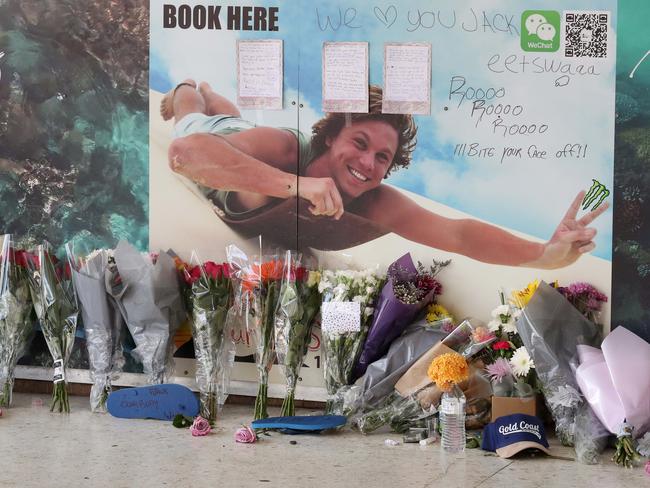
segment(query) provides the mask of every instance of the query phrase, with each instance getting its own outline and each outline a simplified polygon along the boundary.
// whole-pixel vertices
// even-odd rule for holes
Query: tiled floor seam
[[[492,478],[500,472],[505,469],[512,465],[514,462],[513,460],[506,465],[502,467],[493,473],[489,476],[482,480],[477,484],[472,488],[477,488],[479,487],[487,481]]]

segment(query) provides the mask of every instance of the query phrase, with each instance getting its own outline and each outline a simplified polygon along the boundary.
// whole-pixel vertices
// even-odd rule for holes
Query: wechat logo
[[[559,49],[560,41],[560,14],[556,11],[548,11],[528,10],[523,12],[521,19],[521,46],[524,51],[531,52],[554,52]]]

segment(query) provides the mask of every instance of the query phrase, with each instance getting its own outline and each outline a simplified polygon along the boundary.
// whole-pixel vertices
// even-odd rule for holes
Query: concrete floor
[[[629,470],[618,468],[610,462],[611,452],[604,453],[602,465],[584,466],[567,459],[534,458],[505,460],[480,450],[469,450],[462,456],[451,458],[442,455],[438,443],[425,447],[411,444],[388,447],[383,444],[386,437],[400,440],[400,436],[383,433],[365,436],[349,431],[325,435],[285,436],[275,433],[252,445],[235,444],[232,433],[242,424],[250,422],[253,407],[234,405],[226,407],[215,431],[207,437],[193,438],[187,429],[176,429],[168,422],[145,420],[124,420],[90,412],[87,397],[71,397],[71,415],[49,413],[49,395],[16,394],[13,408],[5,409],[0,421],[0,487],[112,487],[283,487],[368,487],[505,487],[512,488],[543,487],[650,487],[650,479],[641,468]],[[572,451],[552,443],[557,457],[572,457]],[[39,399],[43,401],[43,406],[33,406]]]

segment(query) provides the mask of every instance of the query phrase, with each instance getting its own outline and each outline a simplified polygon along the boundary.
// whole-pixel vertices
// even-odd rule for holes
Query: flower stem
[[[207,391],[207,392],[201,394],[201,416],[206,419],[213,424],[216,421],[218,404],[217,399],[217,393],[214,387],[211,384]]]
[[[63,381],[61,382],[54,383],[53,390],[52,401],[50,411],[53,412],[58,408],[58,413],[69,413],[70,411],[69,401],[66,387],[66,383]]]
[[[263,419],[268,417],[267,406],[268,385],[267,382],[268,378],[265,374],[265,379],[263,382],[261,379],[255,403],[254,421],[255,420]]]
[[[12,378],[7,378],[4,383],[2,389],[2,393],[0,393],[0,407],[10,407],[12,400],[12,390],[13,382]]]
[[[295,390],[289,389],[283,401],[281,412],[281,416],[295,416]]]

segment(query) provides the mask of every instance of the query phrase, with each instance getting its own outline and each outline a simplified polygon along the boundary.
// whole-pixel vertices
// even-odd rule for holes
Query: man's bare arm
[[[215,189],[252,192],[271,197],[288,198],[297,194],[297,180],[296,169],[298,158],[298,145],[294,135],[286,131],[270,128],[254,128],[243,132],[225,136],[208,134],[194,134],[174,140],[169,149],[169,163],[172,170],[187,177],[200,184]]]
[[[397,190],[387,185],[383,185],[363,197],[363,201],[359,202],[359,212],[389,230],[415,242],[446,251],[464,255],[483,262],[506,265],[521,265],[538,259],[543,253],[544,245],[517,237],[492,225],[470,219],[452,219],[441,216],[425,209]]]
[[[383,184],[376,190],[365,195],[359,203],[359,212],[391,231],[413,241],[432,247],[464,255],[477,260],[495,264],[532,267],[543,269],[553,269],[570,265],[582,255],[594,249],[595,245],[592,240],[596,234],[596,229],[587,226],[608,208],[606,204],[578,219],[576,215],[585,192],[578,193],[550,240],[543,244],[518,237],[495,226],[472,219],[451,219],[440,216],[421,207],[399,191]]]

